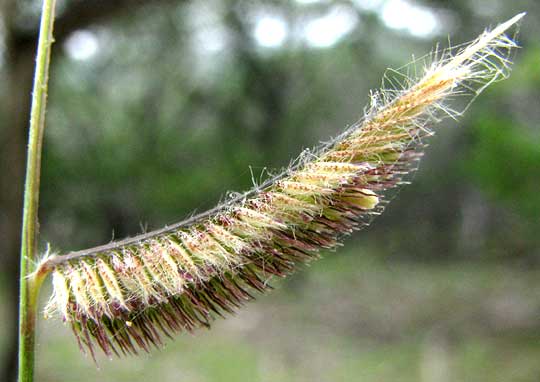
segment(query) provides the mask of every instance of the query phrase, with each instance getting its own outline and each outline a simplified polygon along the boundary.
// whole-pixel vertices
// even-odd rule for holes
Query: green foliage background
[[[41,228],[42,245],[49,241],[55,250],[66,251],[92,246],[178,221],[190,214],[213,206],[227,190],[243,190],[286,165],[304,149],[330,137],[361,117],[371,88],[378,88],[385,67],[398,67],[430,51],[436,41],[466,42],[486,27],[522,11],[530,12],[522,24],[514,72],[510,79],[487,90],[458,122],[445,120],[413,180],[369,229],[352,236],[343,247],[287,280],[277,282],[278,290],[208,331],[180,337],[150,355],[110,362],[100,358],[98,370],[89,358],[80,355],[68,329],[53,320],[40,323],[37,380],[42,381],[243,381],[537,381],[540,375],[540,179],[540,82],[539,7],[536,1],[434,1],[412,2],[429,8],[444,21],[438,35],[417,38],[386,26],[374,10],[367,10],[354,1],[316,1],[311,3],[216,0],[207,3],[183,2],[147,6],[88,29],[97,39],[100,49],[88,60],[76,61],[63,44],[55,47],[42,179]],[[281,48],[263,49],[252,35],[254,10],[278,13],[293,25],[324,14],[338,5],[355,12],[361,22],[333,47],[317,49],[291,38]],[[227,46],[217,54],[201,56],[193,20],[198,13],[214,14],[209,27],[217,27]]]

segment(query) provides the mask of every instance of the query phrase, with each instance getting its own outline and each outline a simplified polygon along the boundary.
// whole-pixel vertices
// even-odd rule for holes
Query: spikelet
[[[510,68],[509,53],[517,45],[503,33],[524,15],[520,14],[491,31],[487,31],[470,44],[435,54],[435,59],[423,68],[423,75],[418,78],[406,78],[402,89],[384,90],[372,94],[371,105],[362,121],[348,129],[334,140],[308,155],[303,156],[288,170],[251,191],[230,200],[210,211],[178,224],[153,232],[88,250],[51,257],[44,263],[53,270],[54,293],[46,309],[46,315],[58,314],[71,326],[82,348],[92,351],[96,344],[109,356],[135,353],[162,344],[162,336],[209,326],[214,318],[234,311],[259,292],[267,291],[272,276],[284,277],[294,271],[298,265],[316,259],[321,248],[335,248],[343,236],[364,226],[384,208],[388,191],[403,183],[404,176],[414,169],[422,154],[425,139],[432,135],[430,125],[445,116],[454,117],[458,114],[447,106],[447,99],[467,94],[474,97],[490,83],[506,77]]]

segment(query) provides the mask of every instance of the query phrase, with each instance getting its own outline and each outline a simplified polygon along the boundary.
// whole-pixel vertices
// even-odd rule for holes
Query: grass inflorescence
[[[58,314],[71,326],[82,348],[93,349],[97,344],[107,355],[135,353],[161,344],[163,335],[171,337],[174,333],[209,326],[215,317],[234,312],[257,293],[266,291],[273,276],[283,277],[293,272],[298,266],[318,258],[320,249],[335,249],[343,236],[363,227],[385,207],[388,191],[404,183],[404,177],[416,168],[426,139],[432,135],[430,126],[444,116],[460,114],[448,107],[449,98],[464,95],[475,96],[489,84],[507,76],[510,64],[509,53],[517,45],[503,33],[524,15],[519,15],[484,34],[470,44],[436,53],[423,65],[420,77],[403,76],[401,89],[387,89],[372,93],[370,107],[361,121],[330,142],[302,157],[286,171],[251,191],[224,203],[209,212],[160,230],[92,249],[47,258],[42,265],[53,269],[54,293],[46,309],[46,315]]]

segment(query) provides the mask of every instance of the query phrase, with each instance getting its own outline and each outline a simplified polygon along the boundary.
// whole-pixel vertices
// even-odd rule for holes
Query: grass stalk
[[[27,159],[22,230],[20,273],[19,329],[18,366],[18,382],[32,382],[34,377],[35,339],[37,302],[40,286],[47,272],[34,272],[37,260],[38,212],[42,145],[45,122],[45,116],[51,47],[53,42],[52,32],[54,20],[55,0],[44,0],[42,9],[36,63],[36,67],[33,88]]]

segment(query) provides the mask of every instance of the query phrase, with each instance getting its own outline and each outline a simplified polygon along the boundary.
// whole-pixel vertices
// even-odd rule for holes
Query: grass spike
[[[228,200],[211,210],[169,227],[91,249],[51,257],[42,264],[53,269],[54,292],[46,309],[47,316],[57,314],[71,326],[81,347],[88,348],[93,355],[96,345],[108,355],[133,354],[161,345],[161,337],[209,326],[214,318],[232,313],[257,293],[270,289],[270,278],[287,276],[300,265],[318,258],[320,248],[336,248],[344,236],[367,225],[372,218],[381,213],[388,201],[387,192],[404,183],[406,175],[415,169],[422,155],[425,140],[433,135],[431,126],[446,116],[454,118],[461,114],[448,106],[448,101],[458,96],[469,95],[472,99],[493,82],[506,78],[510,69],[510,52],[518,45],[503,33],[525,15],[521,14],[485,33],[469,44],[433,53],[434,60],[425,64],[421,74],[411,78],[408,71],[392,72],[402,87],[371,92],[371,101],[363,119],[329,142],[299,158],[290,168],[246,193]]]

